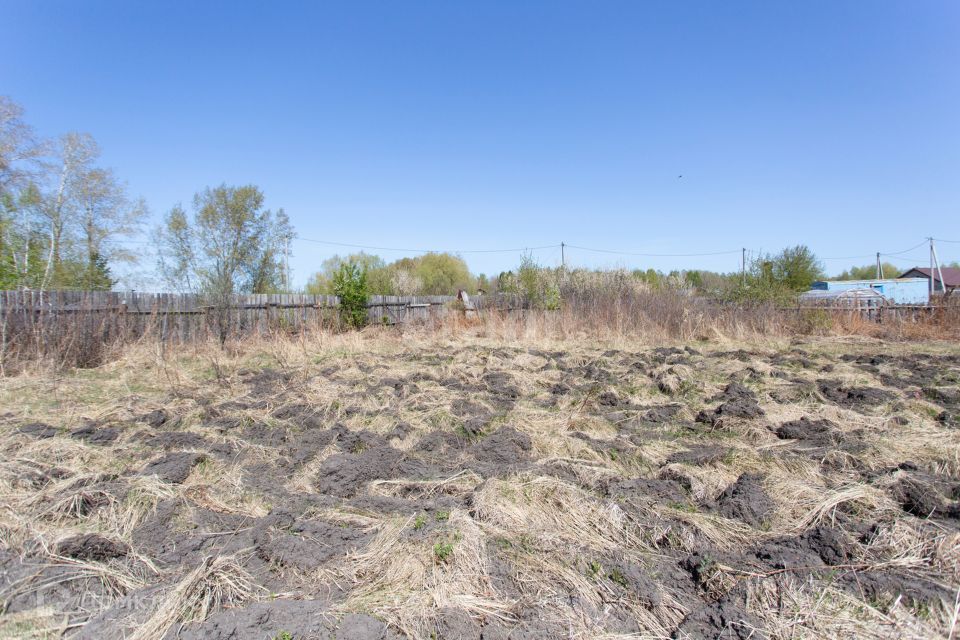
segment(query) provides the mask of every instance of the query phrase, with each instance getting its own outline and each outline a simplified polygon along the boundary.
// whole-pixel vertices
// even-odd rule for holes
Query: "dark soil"
[[[761,408],[756,400],[750,397],[739,397],[727,401],[718,406],[713,412],[701,411],[696,418],[698,422],[713,424],[715,426],[719,426],[726,419],[732,418],[739,419],[752,419],[759,418],[765,415],[765,411]]]
[[[239,640],[249,638],[280,638],[285,633],[294,639],[327,640],[353,639],[358,640],[390,640],[403,637],[387,629],[384,623],[368,615],[348,614],[338,620],[329,609],[329,604],[321,600],[300,600],[277,599],[266,602],[260,602],[214,615],[203,624],[188,629],[176,636],[183,640]]]
[[[727,385],[723,391],[718,396],[714,398],[714,401],[725,401],[741,399],[747,399],[756,400],[757,396],[755,392],[742,384],[735,381]]]
[[[698,605],[683,619],[672,637],[677,639],[690,640],[705,638],[729,640],[755,640],[766,636],[757,634],[756,629],[763,628],[754,617],[746,611],[746,598],[741,589],[724,595],[717,601]]]
[[[285,518],[280,518],[274,526],[258,527],[254,534],[254,542],[257,555],[263,560],[279,567],[288,567],[304,571],[318,568],[335,558],[342,557],[369,539],[370,535],[354,529],[315,520],[298,520],[289,515]]]
[[[505,372],[491,372],[483,375],[483,381],[491,394],[505,400],[517,400],[520,396],[520,391],[513,376]]]
[[[122,542],[114,540],[95,534],[83,534],[60,541],[56,546],[57,553],[63,556],[84,560],[104,561],[113,558],[123,557],[129,553],[129,546]]]
[[[93,423],[89,423],[70,432],[70,437],[83,440],[90,444],[101,445],[107,445],[112,443],[120,436],[120,430],[112,427],[98,427]]]
[[[797,537],[775,539],[764,543],[754,552],[755,556],[772,569],[782,569],[797,568],[804,570],[817,567],[821,565],[828,566],[843,564],[851,559],[852,544],[846,535],[838,529],[822,526],[818,526]]]
[[[336,496],[350,496],[355,494],[372,480],[402,477],[417,478],[429,477],[430,469],[423,463],[413,458],[408,458],[401,452],[388,445],[379,445],[353,453],[334,454],[325,460],[318,473],[315,485],[319,492]]]
[[[163,481],[176,484],[184,482],[194,467],[207,458],[203,454],[183,451],[173,451],[147,464],[141,471],[140,475],[156,475]]]
[[[685,489],[676,481],[671,479],[649,478],[633,478],[635,479],[618,480],[605,483],[602,490],[605,495],[620,499],[632,499],[663,504],[685,503],[690,497]]]
[[[19,428],[19,433],[38,439],[44,439],[51,438],[57,435],[59,432],[54,426],[42,423],[36,422],[23,425]]]
[[[891,490],[892,495],[906,512],[921,518],[927,518],[937,515],[943,515],[948,512],[944,507],[942,495],[933,486],[914,479],[903,479],[896,483]]]
[[[776,506],[763,489],[761,475],[748,473],[742,475],[732,484],[726,488],[716,500],[717,511],[725,517],[738,519],[754,527],[759,527],[768,521]]]
[[[642,419],[648,422],[657,423],[662,423],[669,422],[675,419],[684,406],[680,404],[668,404],[654,407],[647,409],[642,415]]]
[[[877,388],[863,387],[844,387],[839,381],[818,380],[818,389],[824,398],[841,406],[861,411],[872,409],[892,400],[895,396],[892,392]]]
[[[163,426],[170,420],[170,416],[164,409],[156,409],[141,417],[139,421],[146,423],[148,426],[156,428]]]
[[[477,469],[486,475],[501,473],[512,467],[529,460],[532,447],[530,437],[510,426],[506,426],[487,436],[483,437],[469,449],[470,454],[478,461]]]
[[[775,433],[779,438],[797,440],[805,444],[820,447],[835,446],[843,440],[843,436],[835,424],[827,420],[813,420],[804,416],[797,420],[784,423],[777,427]]]

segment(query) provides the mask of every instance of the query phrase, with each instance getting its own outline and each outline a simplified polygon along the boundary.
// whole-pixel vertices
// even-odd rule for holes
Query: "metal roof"
[[[828,301],[833,301],[849,303],[853,304],[861,301],[875,304],[885,302],[886,298],[876,290],[868,288],[856,288],[858,289],[838,290],[811,290],[801,294],[800,299],[807,302]]]
[[[926,281],[925,277],[905,277],[901,276],[896,278],[871,279],[853,280],[839,280],[835,279],[829,280],[820,280],[814,282],[816,283],[833,283],[847,285],[867,285],[876,284],[897,283],[921,281]]]
[[[960,287],[960,268],[952,267],[945,267],[939,270],[942,271],[944,284],[948,287]],[[930,268],[926,268],[914,267],[902,274],[905,276],[910,273],[916,272],[922,274],[925,280],[930,278]],[[940,280],[940,273],[935,268],[935,278],[938,283]]]

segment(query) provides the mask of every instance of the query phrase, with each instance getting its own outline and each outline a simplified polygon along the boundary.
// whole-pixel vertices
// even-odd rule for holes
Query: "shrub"
[[[346,262],[339,266],[333,277],[333,292],[339,297],[341,321],[348,327],[357,328],[364,326],[367,321],[367,304],[368,294],[366,270],[352,262]]]

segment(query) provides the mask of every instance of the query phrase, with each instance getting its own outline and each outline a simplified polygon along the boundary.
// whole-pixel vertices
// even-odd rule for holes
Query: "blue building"
[[[819,292],[828,292],[838,294],[855,290],[867,292],[873,292],[882,296],[888,304],[924,305],[929,303],[929,281],[925,278],[910,278],[863,280],[823,281],[814,281],[809,297],[829,297],[829,293],[825,294]]]

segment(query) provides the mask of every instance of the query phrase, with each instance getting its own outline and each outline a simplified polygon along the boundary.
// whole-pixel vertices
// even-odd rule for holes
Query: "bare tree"
[[[45,168],[43,160],[48,146],[37,139],[32,128],[22,120],[23,109],[5,96],[0,96],[0,251],[0,266],[5,265],[12,273],[12,280],[17,283],[26,283],[29,270],[31,242],[35,226],[36,207],[39,203],[39,193],[34,184]]]
[[[57,165],[53,189],[46,195],[40,211],[45,220],[48,237],[48,244],[46,264],[40,286],[41,291],[48,288],[62,260],[62,251],[65,231],[77,221],[79,213],[77,193],[83,175],[91,170],[93,161],[99,156],[99,149],[90,134],[67,133],[61,137],[57,146]]]
[[[199,271],[193,230],[186,212],[179,203],[167,215],[162,226],[155,231],[155,243],[160,248],[158,256],[158,271],[172,288],[182,292],[190,292],[199,290],[199,284],[196,275]]]
[[[99,263],[103,261],[135,261],[136,256],[127,249],[112,242],[121,236],[129,236],[138,232],[147,212],[146,203],[141,199],[132,202],[128,197],[125,185],[118,181],[111,169],[92,168],[78,173],[74,189],[78,213],[76,222],[78,232],[84,248],[86,264],[91,276],[95,275]]]
[[[37,139],[32,128],[22,120],[23,109],[6,96],[0,96],[0,195],[9,193],[15,189],[23,187],[43,169],[43,159],[47,152],[47,145]]]
[[[205,294],[218,314],[217,319],[221,340],[225,339],[228,327],[225,318],[235,293],[262,293],[280,289],[285,278],[285,252],[294,233],[283,210],[275,214],[263,207],[264,196],[258,188],[252,185],[237,187],[222,186],[209,188],[194,195],[192,220],[179,205],[169,212],[162,227],[157,230],[157,238],[160,249],[159,270],[171,285]]]
[[[221,298],[237,293],[261,293],[282,288],[285,278],[285,260],[287,248],[294,235],[289,219],[282,209],[275,214],[263,206],[263,194],[256,186],[230,187],[223,185],[196,194],[193,199],[193,215],[191,220],[181,206],[174,207],[167,215],[163,225],[156,233],[161,252],[159,269],[167,282]]]

